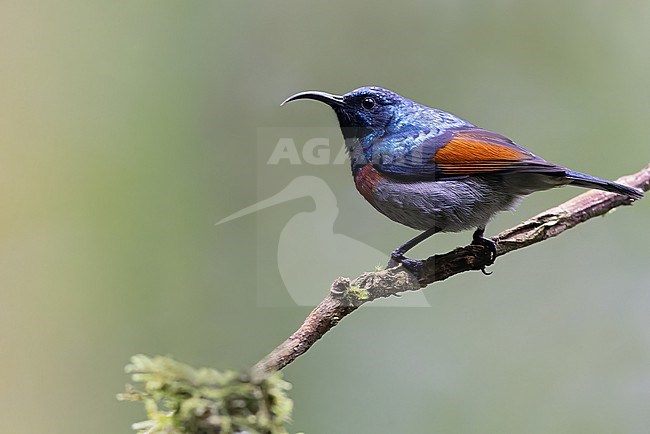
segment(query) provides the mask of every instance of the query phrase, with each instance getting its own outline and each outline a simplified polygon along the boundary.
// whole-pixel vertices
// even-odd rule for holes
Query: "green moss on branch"
[[[288,433],[285,427],[290,420],[293,404],[286,394],[291,386],[279,373],[254,378],[248,373],[229,371],[222,372],[206,368],[196,369],[167,357],[156,356],[152,358],[142,355],[133,357],[125,370],[132,375],[132,382],[141,383],[140,389],[128,385],[125,393],[118,395],[119,400],[144,402],[149,420],[134,424],[133,428],[142,434],[184,434],[188,433],[215,434],[239,433],[280,434]]]

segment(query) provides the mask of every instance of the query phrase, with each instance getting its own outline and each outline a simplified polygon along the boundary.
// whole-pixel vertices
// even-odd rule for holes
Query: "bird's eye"
[[[370,110],[374,108],[376,104],[373,98],[367,97],[363,99],[362,103],[361,103],[363,108],[367,110]]]

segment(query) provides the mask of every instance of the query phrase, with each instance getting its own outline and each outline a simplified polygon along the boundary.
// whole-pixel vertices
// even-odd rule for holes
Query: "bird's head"
[[[413,112],[409,110],[415,103],[391,91],[378,87],[361,87],[343,95],[335,95],[318,91],[308,91],[299,93],[290,97],[281,104],[283,104],[300,99],[313,99],[329,105],[336,113],[345,138],[359,138],[369,135],[381,135],[399,123],[404,114]]]

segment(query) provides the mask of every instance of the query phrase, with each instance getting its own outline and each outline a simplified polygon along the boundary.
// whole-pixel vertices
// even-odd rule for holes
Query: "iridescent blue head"
[[[353,168],[366,162],[384,160],[389,153],[392,157],[407,154],[425,140],[441,135],[448,129],[461,126],[470,126],[471,124],[447,112],[421,105],[388,90],[378,87],[361,87],[341,96],[318,91],[301,92],[288,98],[283,104],[300,99],[313,99],[329,105],[336,112],[345,141],[347,149],[351,157]]]
[[[391,128],[391,124],[402,114],[407,114],[415,103],[388,90],[378,87],[361,87],[341,96],[317,91],[302,92],[288,98],[283,104],[299,99],[313,99],[327,104],[335,111],[345,138],[353,137],[358,138],[366,136],[370,134],[374,136],[380,135]]]
[[[449,113],[418,104],[389,90],[378,87],[360,87],[342,96],[316,91],[308,91],[299,93],[288,98],[283,104],[300,99],[313,99],[329,105],[336,113],[345,138],[364,138],[369,135],[371,139],[376,139],[388,133],[402,135],[410,135],[410,131],[429,131],[435,135],[442,129],[463,125],[469,125],[469,123]]]

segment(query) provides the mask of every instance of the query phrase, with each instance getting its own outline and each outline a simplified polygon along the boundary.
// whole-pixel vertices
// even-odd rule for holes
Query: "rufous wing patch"
[[[492,172],[511,168],[519,163],[535,157],[520,151],[507,139],[497,135],[491,136],[484,133],[464,132],[459,132],[446,144],[439,149],[433,158],[434,163],[447,174],[460,174]]]

